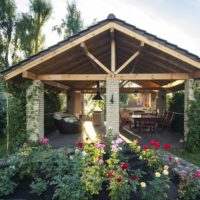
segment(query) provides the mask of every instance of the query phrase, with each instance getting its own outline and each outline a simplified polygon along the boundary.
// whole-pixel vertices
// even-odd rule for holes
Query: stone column
[[[29,133],[29,139],[32,140],[36,141],[37,140],[40,138],[44,137],[44,86],[42,82],[38,80],[34,80],[31,85],[27,88],[26,93],[26,102],[27,100],[26,107],[26,122],[27,128],[26,126],[27,132],[28,135]]]
[[[113,133],[115,134],[119,134],[119,81],[114,79],[108,79],[106,82],[106,128],[107,130],[111,127],[113,129]]]
[[[186,80],[185,83],[185,88],[184,93],[185,91],[184,104],[184,138],[185,142],[187,140],[187,136],[189,131],[187,124],[188,120],[187,112],[189,105],[189,101],[193,99],[194,97],[193,88],[194,80],[192,79],[188,79],[190,80]]]
[[[157,106],[157,111],[159,114],[163,113],[164,110],[165,112],[166,108],[166,91],[162,90],[161,89],[158,93]]]

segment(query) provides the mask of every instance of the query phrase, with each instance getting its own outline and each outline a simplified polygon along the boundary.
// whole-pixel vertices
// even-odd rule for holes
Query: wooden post
[[[114,73],[116,69],[116,48],[115,41],[114,28],[111,28],[110,33],[111,31],[111,72]]]

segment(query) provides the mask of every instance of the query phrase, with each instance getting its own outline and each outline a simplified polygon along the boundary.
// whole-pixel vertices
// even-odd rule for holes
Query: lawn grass
[[[178,149],[174,150],[173,149],[171,150],[170,151],[170,152],[187,161],[196,165],[200,167],[200,153],[190,153],[182,149],[183,150],[176,150]]]
[[[5,157],[6,151],[6,138],[2,137],[0,137],[0,157],[1,159],[4,155]]]

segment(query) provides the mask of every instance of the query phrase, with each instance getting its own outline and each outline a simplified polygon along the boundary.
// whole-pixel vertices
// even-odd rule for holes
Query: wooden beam
[[[91,53],[89,51],[85,43],[81,43],[81,45],[80,45],[83,49],[86,56],[88,57],[94,62],[101,68],[106,72],[107,72],[108,74],[112,72],[102,63]]]
[[[136,51],[130,58],[121,65],[115,73],[116,74],[118,74],[120,72],[131,62],[139,55],[139,51]]]
[[[26,71],[25,70],[22,74],[22,77],[25,78],[35,80],[37,76],[36,75],[36,74]]]
[[[140,74],[117,74],[115,77],[115,79],[120,80],[126,80],[124,81],[133,80],[131,81],[138,80],[185,80],[191,78],[191,75],[187,73],[163,73],[155,74],[147,73],[149,74],[142,73]],[[43,75],[39,75],[35,78],[38,80],[54,80],[63,81],[67,80],[72,81],[89,81],[106,80],[113,77],[112,76],[111,74],[45,74]]]
[[[114,28],[112,28],[110,29],[111,35],[111,71],[114,72],[115,72],[116,68],[116,50],[115,37]]]
[[[199,71],[194,71],[196,72],[192,73],[192,78],[197,79],[195,78],[200,78],[200,70],[197,70]]]
[[[191,76],[190,74],[186,73],[166,73],[152,74],[150,73],[146,74],[140,73],[142,74],[120,74],[116,75],[116,79],[119,80],[133,80],[131,81],[138,80],[185,80],[190,78]]]
[[[137,92],[142,93],[150,93],[156,91],[154,90],[158,90],[161,88],[139,88],[136,87],[132,88],[120,88],[120,93],[133,93]],[[96,88],[92,88],[84,89],[80,88],[82,89],[77,89],[79,90],[83,93],[92,93],[90,94],[96,93],[97,88],[96,90]],[[101,93],[106,93],[106,88],[100,88],[99,91]]]
[[[46,74],[44,75],[38,75],[37,78],[39,80],[56,80],[60,81],[64,80],[69,81],[90,81],[105,80],[110,77],[111,77],[111,75],[105,74],[81,74],[83,75],[77,74]]]
[[[134,31],[116,23],[112,22],[111,26],[115,29],[132,37],[141,41],[144,41],[144,43],[149,45],[166,53],[176,58],[194,66],[195,67],[200,69],[200,62],[196,61],[189,57],[176,51],[157,42],[146,37],[145,36],[135,32]]]
[[[42,81],[46,84],[60,89],[67,90],[70,88],[69,86],[59,83],[55,81]],[[33,73],[26,71],[22,73],[22,77],[25,78],[35,80],[37,79],[37,75]]]
[[[63,90],[69,90],[70,88],[70,87],[64,84],[59,83],[55,81],[42,81],[46,84]]]

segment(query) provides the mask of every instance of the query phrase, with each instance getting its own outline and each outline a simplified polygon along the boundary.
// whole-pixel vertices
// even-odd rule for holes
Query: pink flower
[[[105,148],[105,144],[101,143],[96,143],[95,146],[100,149],[104,149]]]
[[[102,165],[104,162],[105,161],[101,158],[100,160],[99,158],[99,163]]]
[[[117,138],[116,143],[116,144],[120,144],[124,142],[123,141],[121,138]]]
[[[200,171],[196,171],[195,173],[195,177],[198,178],[200,178]]]
[[[42,138],[39,140],[40,144],[47,144],[49,142],[48,138]]]
[[[115,145],[112,145],[112,151],[114,152],[118,152],[118,150],[119,150],[117,145],[113,144]]]

